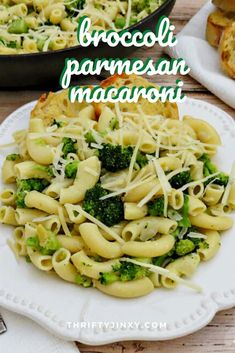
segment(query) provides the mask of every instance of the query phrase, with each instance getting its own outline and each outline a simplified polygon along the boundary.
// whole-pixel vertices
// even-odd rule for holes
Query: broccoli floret
[[[23,190],[28,191],[36,190],[37,191],[42,192],[49,184],[48,180],[44,179],[34,178],[30,178],[32,179],[22,179],[17,181],[17,187]]]
[[[94,137],[93,136],[92,131],[88,131],[84,136],[85,137],[85,141],[88,143],[89,147],[91,143],[96,143],[96,141]]]
[[[138,151],[137,155],[136,162],[140,167],[141,168],[142,168],[146,165],[148,164],[148,159],[145,154],[139,151]]]
[[[102,262],[102,257],[100,255],[96,254],[95,254],[92,256],[89,257],[91,258],[95,261],[98,262]]]
[[[51,125],[51,126],[55,125],[58,127],[56,128],[60,128],[64,126],[65,126],[65,122],[61,121],[57,121],[54,119]]]
[[[76,153],[77,151],[76,144],[76,140],[66,137],[65,137],[62,139],[63,147],[62,149],[63,153],[65,159],[69,153]]]
[[[10,48],[15,48],[19,47],[19,43],[18,45],[17,41],[10,41],[8,42],[7,43],[7,47]]]
[[[183,256],[194,251],[195,247],[195,245],[193,241],[189,239],[182,239],[178,241],[175,248],[175,251],[178,256]]]
[[[203,168],[203,173],[204,177],[208,177],[208,176],[217,172],[218,171],[216,166],[212,163],[208,154],[204,154],[198,159],[204,163]],[[214,185],[215,184],[223,186],[227,186],[229,180],[229,176],[222,172],[217,175],[215,180],[214,181],[213,178],[209,179],[205,182],[205,186],[207,185],[213,180]]]
[[[23,18],[18,18],[14,20],[9,24],[7,31],[12,34],[18,34],[27,33],[29,29],[27,25],[27,24]]]
[[[108,272],[100,273],[100,277],[99,279],[101,283],[107,285],[112,283],[116,281],[122,281],[124,282],[133,280],[140,279],[146,276],[149,276],[150,272],[149,270],[141,266],[128,262],[122,262],[112,267],[113,271]]]
[[[126,168],[129,166],[133,152],[133,148],[130,146],[124,147],[120,145],[114,145],[107,143],[109,144],[103,144],[103,149],[99,150],[99,154],[98,156],[102,163],[102,167],[111,172],[115,172]]]
[[[48,238],[46,244],[43,246],[40,245],[39,238],[36,236],[27,238],[26,243],[27,246],[31,247],[39,252],[44,255],[53,255],[55,251],[57,251],[61,246],[56,236],[52,233],[50,233]]]
[[[199,248],[202,249],[209,249],[209,244],[204,240],[205,241],[201,241],[199,244]]]
[[[65,175],[67,178],[71,178],[74,179],[76,177],[78,165],[79,161],[76,160],[76,161],[71,162],[66,165],[65,170]]]
[[[68,11],[73,12],[74,9],[79,9],[79,10],[83,9],[85,2],[85,0],[66,0],[65,5],[67,10],[70,10]]]
[[[174,231],[170,234],[172,235],[176,238],[177,238],[180,232],[180,227],[178,227],[174,230],[176,231]]]
[[[121,222],[124,218],[124,208],[123,203],[120,197],[118,196],[107,198],[109,199],[100,200],[101,197],[109,194],[109,191],[102,188],[100,184],[96,184],[93,188],[90,189],[86,192],[83,204],[83,209],[97,219],[103,223],[108,226],[112,226]]]
[[[9,154],[6,158],[6,160],[11,161],[16,161],[21,159],[21,155],[19,154]]]
[[[159,256],[155,258],[153,258],[153,261],[152,259],[154,265],[156,266],[160,266],[161,267],[167,258],[169,256],[165,255],[161,255],[163,256]]]
[[[120,16],[119,16],[115,18],[115,24],[116,28],[117,28],[121,29],[125,27],[126,21],[124,17]]]
[[[165,262],[165,261],[170,262],[167,260],[171,260],[171,258],[173,255],[175,251],[175,247],[173,247],[167,254],[153,258],[152,261],[152,262],[154,265],[162,267]]]
[[[102,149],[98,151],[98,156],[102,163],[102,167],[111,172],[115,172],[129,167],[134,150],[132,146],[128,146],[114,145],[107,143],[109,144],[103,144],[103,148]],[[148,165],[148,160],[145,154],[139,151],[138,150],[136,161],[136,162],[142,169],[147,163]]]
[[[80,285],[81,285],[86,288],[91,287],[93,285],[92,280],[92,279],[84,275],[77,274],[75,278],[75,282]]]
[[[25,259],[26,263],[31,263],[31,260],[28,254],[27,256],[26,254]]]
[[[170,179],[169,182],[173,188],[178,189],[180,188],[191,181],[192,181],[190,173],[190,171],[185,171],[178,174],[177,174]]]
[[[191,226],[191,223],[189,217],[189,198],[188,196],[184,194],[184,204],[181,210],[182,219],[178,222],[178,226],[187,228]]]
[[[24,201],[26,194],[26,192],[24,191],[17,191],[16,196],[16,206],[19,208],[26,208],[25,202]]]
[[[220,174],[216,176],[216,178],[213,182],[213,183],[221,186],[225,186],[226,187],[228,183],[229,179],[229,176],[224,173],[221,172]]]
[[[114,130],[119,128],[119,122],[117,118],[115,117],[116,118],[112,118],[110,122],[109,126],[111,130]]]
[[[52,254],[60,248],[61,246],[56,236],[51,232],[48,238],[45,246],[44,247],[45,251],[49,252],[50,256]]]
[[[7,41],[1,37],[0,38],[0,43],[9,48],[18,48],[19,46],[17,42],[18,41]]]
[[[99,280],[101,284],[108,285],[112,284],[112,283],[120,280],[118,274],[117,274],[114,272],[106,272],[102,273],[101,271]]]
[[[132,9],[138,13],[148,8],[149,4],[149,0],[133,0],[132,5]]]
[[[46,172],[44,173],[48,175],[44,177],[48,177],[47,176],[50,178],[55,176],[54,173],[54,169],[53,165],[45,166],[40,165],[36,165],[34,168],[35,171]]]
[[[190,236],[190,240],[194,243],[195,247],[195,249],[207,247],[208,244],[204,242],[206,241],[201,238],[191,237]],[[191,232],[200,233],[201,231],[197,227],[193,226],[192,226],[188,228],[185,237],[187,237],[187,235]]]
[[[148,213],[152,216],[163,216],[164,214],[164,197],[160,197],[152,201],[151,201],[147,204],[148,208]]]
[[[24,202],[25,197],[27,192],[34,190],[41,192],[50,184],[48,180],[44,179],[32,178],[31,179],[27,179],[17,180],[16,202],[16,206],[20,208],[25,208],[26,206]]]
[[[127,281],[139,279],[149,275],[150,274],[149,270],[144,267],[128,262],[121,262],[121,265],[119,269],[120,279],[122,281]]]
[[[217,172],[217,168],[216,167],[211,161],[207,153],[204,154],[198,159],[204,163],[203,168],[203,173],[205,177],[209,176],[209,175]]]
[[[190,240],[194,243],[195,247],[195,248],[199,249],[197,248],[203,249],[207,249],[209,248],[209,244],[204,240],[203,240],[200,238],[190,238]]]

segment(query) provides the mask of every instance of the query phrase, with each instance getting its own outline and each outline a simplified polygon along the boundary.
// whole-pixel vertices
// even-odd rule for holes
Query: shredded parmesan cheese
[[[100,144],[95,143],[91,143],[90,146],[97,149],[103,149],[103,146]]]
[[[207,239],[207,236],[204,234],[196,232],[190,232],[186,235],[191,238],[196,238]]]
[[[88,173],[96,177],[99,177],[99,173],[95,171],[88,167],[85,167],[84,170]]]
[[[128,6],[126,18],[126,22],[125,26],[126,28],[129,27],[131,14],[132,2],[132,0],[128,0]]]
[[[230,174],[228,183],[225,189],[223,197],[221,203],[224,205],[226,205],[228,200],[229,194],[232,186],[235,179],[235,162],[234,162],[231,169],[231,173]]]
[[[190,182],[186,184],[182,187],[177,190],[182,191],[183,191],[187,189],[188,187],[197,185],[199,183],[203,183],[209,179],[214,177],[218,175],[220,173],[218,172],[213,174],[212,174],[207,177],[204,178],[196,181]]]
[[[164,216],[167,217],[168,199],[168,194],[171,190],[172,189],[170,184],[158,160],[157,159],[153,159],[153,161],[159,181],[163,190],[164,198]]]
[[[115,103],[115,111],[118,118],[119,123],[119,127],[122,128],[123,124],[123,117],[120,110],[119,104],[116,102]]]
[[[80,214],[84,216],[99,227],[109,234],[111,236],[117,241],[121,244],[123,244],[125,243],[123,239],[116,233],[111,229],[91,215],[82,209],[82,207],[78,205],[76,205],[76,209]],[[65,206],[66,208],[66,205]]]
[[[70,236],[71,238],[71,233],[68,227],[64,216],[63,209],[62,207],[58,207],[58,214],[61,224],[61,225],[66,236]]]
[[[154,176],[150,176],[148,180],[144,180],[134,183],[129,184],[127,187],[121,189],[107,195],[101,197],[100,200],[108,199],[108,198],[119,195],[123,193],[125,193],[137,187],[138,186],[142,185],[154,179]]]
[[[149,264],[142,262],[138,261],[128,258],[122,257],[124,258],[120,258],[120,261],[130,262],[131,263],[147,268],[152,272],[154,272],[167,277],[178,283],[184,284],[186,286],[200,293],[201,291],[202,293],[202,288],[198,285],[190,281],[182,279],[182,278],[178,276],[174,273],[166,269],[155,265]]]
[[[141,143],[142,138],[142,134],[140,131],[139,135],[138,140],[137,142],[134,150],[132,156],[130,163],[128,172],[126,185],[129,185],[130,181],[131,183],[132,174],[135,162],[136,162],[136,160],[139,148]]]

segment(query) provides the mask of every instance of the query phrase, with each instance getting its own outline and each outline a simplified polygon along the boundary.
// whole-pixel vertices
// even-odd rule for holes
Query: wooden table
[[[85,345],[78,343],[76,344],[82,353],[112,353],[135,353],[139,352],[148,353],[158,352],[165,353],[217,353],[226,352],[235,353],[235,309],[232,309],[218,313],[212,322],[208,326],[196,333],[183,338],[164,342],[148,342],[138,341],[122,342],[98,347]],[[31,91],[0,91],[0,122],[13,111],[22,105],[28,102],[38,98],[42,91],[35,90]],[[207,0],[178,0],[170,18],[176,27],[176,32],[180,31],[183,27]],[[235,111],[221,101],[212,94],[204,87],[188,76],[183,78],[185,85],[185,92],[188,97],[192,97],[204,100],[216,105],[227,112],[235,118]],[[156,57],[162,54],[158,47],[147,50],[143,49],[135,52],[134,56],[144,58],[148,56]],[[155,78],[156,83],[163,84],[175,82],[175,77],[163,78]],[[97,80],[93,78],[91,83],[97,83]]]

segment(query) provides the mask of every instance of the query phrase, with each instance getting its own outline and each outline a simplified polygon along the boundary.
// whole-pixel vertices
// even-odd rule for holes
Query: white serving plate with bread
[[[235,242],[233,229],[223,234],[221,250],[215,258],[200,267],[193,279],[202,286],[203,292],[199,294],[180,285],[174,292],[162,289],[156,290],[146,297],[126,300],[109,297],[91,288],[86,289],[63,282],[55,277],[42,273],[22,260],[17,262],[11,250],[7,245],[7,239],[11,237],[12,229],[1,225],[0,250],[1,265],[0,270],[0,305],[32,319],[63,339],[80,341],[86,344],[97,345],[123,340],[141,339],[146,340],[162,340],[171,339],[189,334],[202,328],[209,323],[217,311],[235,306],[235,272],[230,270],[235,266],[235,260],[233,253]],[[233,119],[224,112],[208,103],[188,98],[185,103],[179,105],[180,115],[188,114],[200,118],[211,123],[219,132],[223,145],[219,150],[217,160],[222,169],[228,172],[231,165],[231,153],[235,148],[235,129]],[[30,112],[36,103],[32,102],[22,107],[10,115],[3,123],[0,128],[1,143],[8,143],[12,133],[17,130],[19,124],[23,128],[27,126]],[[104,322],[139,322],[138,328],[118,329],[114,327],[88,327],[81,329],[76,323],[85,321],[89,323]],[[146,322],[155,323],[155,327],[146,326]],[[1,154],[1,163],[5,155]],[[10,153],[9,148],[5,153]]]

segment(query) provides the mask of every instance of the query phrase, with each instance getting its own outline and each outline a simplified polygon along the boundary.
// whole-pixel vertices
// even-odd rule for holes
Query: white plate
[[[91,288],[87,289],[67,283],[52,275],[41,272],[20,258],[18,263],[6,243],[7,238],[11,236],[12,228],[1,225],[0,232],[0,305],[31,318],[57,335],[65,339],[81,341],[86,344],[96,345],[125,340],[139,339],[144,340],[160,340],[171,339],[191,333],[200,329],[210,322],[217,311],[231,307],[235,305],[235,259],[234,252],[235,244],[234,229],[222,235],[222,246],[216,257],[207,263],[202,263],[192,280],[203,287],[203,293],[199,294],[182,286],[173,291],[157,289],[149,295],[143,298],[123,300],[107,296]],[[221,110],[207,103],[191,99],[187,99],[185,103],[180,106],[180,115],[187,114],[203,119],[213,124],[219,132],[224,146],[219,149],[217,160],[222,170],[229,172],[234,157],[235,145],[235,128],[233,119]],[[33,101],[19,109],[8,117],[0,127],[0,144],[10,142],[12,132],[27,127],[30,111],[34,105]],[[90,323],[105,322],[139,322],[144,324],[137,329],[133,328],[121,329],[100,327],[80,329],[75,326],[78,321],[85,321]],[[150,327],[143,326],[147,321],[156,323]],[[73,328],[69,328],[68,322],[74,322]],[[4,157],[1,153],[0,164]],[[11,150],[4,151],[7,155]]]

